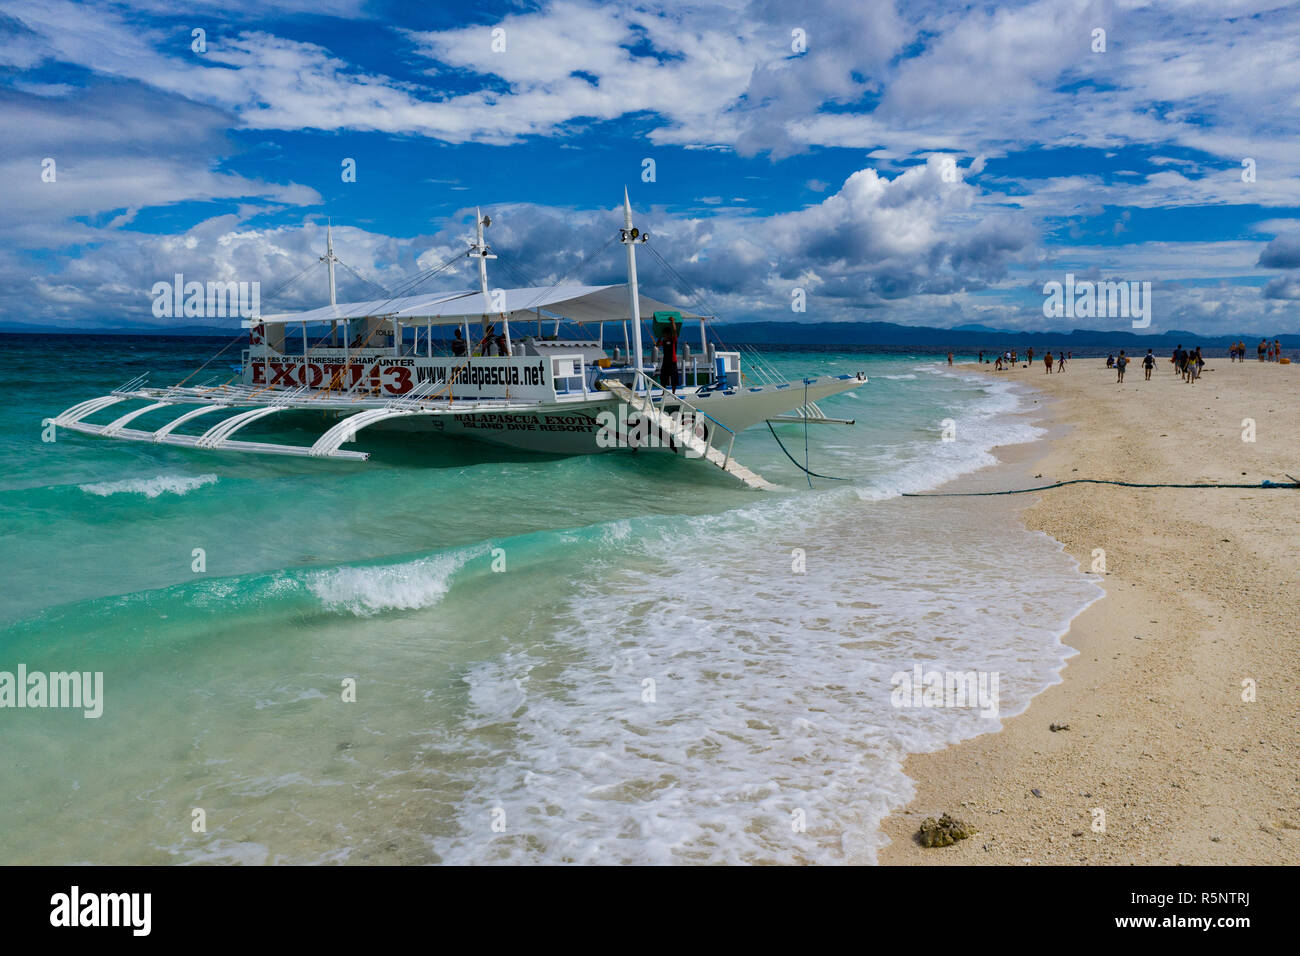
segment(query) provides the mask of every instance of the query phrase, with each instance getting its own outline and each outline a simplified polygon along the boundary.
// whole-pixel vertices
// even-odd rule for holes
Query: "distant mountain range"
[[[1239,340],[1245,341],[1250,356],[1260,339],[1280,339],[1285,350],[1300,348],[1300,335],[1253,330],[1229,335],[1207,335],[1181,329],[1148,334],[1124,330],[1076,329],[1068,332],[1004,330],[971,323],[951,328],[901,325],[885,322],[802,323],[798,322],[722,322],[711,325],[718,338],[729,344],[804,346],[855,346],[876,347],[887,351],[962,352],[1021,350],[1032,345],[1039,352],[1061,348],[1083,354],[1124,350],[1135,352],[1150,348],[1165,353],[1180,344],[1220,350]],[[242,333],[230,327],[196,326],[165,328],[61,329],[31,324],[0,325],[0,333],[37,334],[203,336],[228,340]],[[588,337],[591,331],[569,328],[566,322],[562,335]],[[682,340],[694,346],[696,339],[688,328]],[[621,344],[621,336],[610,336],[612,344]]]

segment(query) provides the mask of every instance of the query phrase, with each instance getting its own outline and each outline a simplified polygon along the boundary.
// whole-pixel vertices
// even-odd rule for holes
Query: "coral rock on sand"
[[[959,840],[965,839],[977,832],[973,826],[963,821],[957,820],[945,812],[937,821],[933,818],[926,818],[921,825],[918,838],[923,847],[938,847],[949,846]]]

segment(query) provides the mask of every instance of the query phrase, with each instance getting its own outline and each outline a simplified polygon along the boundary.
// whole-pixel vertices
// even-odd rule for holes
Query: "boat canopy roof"
[[[446,292],[333,305],[303,312],[274,314],[243,322],[244,328],[261,323],[316,323],[376,318],[395,320],[406,326],[455,325],[468,318],[513,316],[539,309],[577,322],[590,323],[630,319],[630,303],[626,284],[601,286],[580,286],[576,285],[493,290],[486,298],[482,292]],[[641,317],[648,318],[656,311],[678,311],[684,320],[701,317],[641,295],[639,299]]]

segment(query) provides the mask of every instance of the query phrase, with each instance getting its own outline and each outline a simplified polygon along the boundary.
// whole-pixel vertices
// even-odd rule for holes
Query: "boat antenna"
[[[633,327],[633,366],[634,370],[633,387],[634,392],[640,387],[642,374],[642,335],[640,319],[639,293],[636,266],[635,247],[638,242],[643,243],[649,239],[648,233],[643,233],[634,227],[628,191],[625,185],[624,194],[624,227],[620,231],[620,240],[626,248],[630,316]]]

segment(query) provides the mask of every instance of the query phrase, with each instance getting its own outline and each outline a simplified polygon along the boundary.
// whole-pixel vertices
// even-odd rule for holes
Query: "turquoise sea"
[[[935,356],[836,351],[764,351],[784,376],[864,371],[871,381],[821,405],[828,415],[856,419],[854,427],[777,428],[791,454],[841,481],[806,480],[762,427],[737,439],[735,456],[786,491],[756,494],[700,462],[642,453],[560,458],[376,434],[357,444],[375,454],[366,464],[184,450],[63,433],[42,441],[42,420],[145,371],[155,385],[180,380],[220,346],[207,340],[1,336],[6,414],[0,422],[0,670],[103,672],[103,716],[88,720],[78,710],[0,709],[0,863],[494,863],[853,862],[874,860],[880,818],[911,794],[901,758],[991,729],[973,708],[896,708],[890,675],[923,667],[999,674],[1002,717],[1054,681],[1068,651],[1058,641],[1072,616],[1101,592],[1054,540],[1020,525],[1010,499],[901,499],[993,464],[992,446],[1040,441],[1046,431],[1019,385],[950,372]],[[943,420],[952,419],[957,440],[941,441]]]

